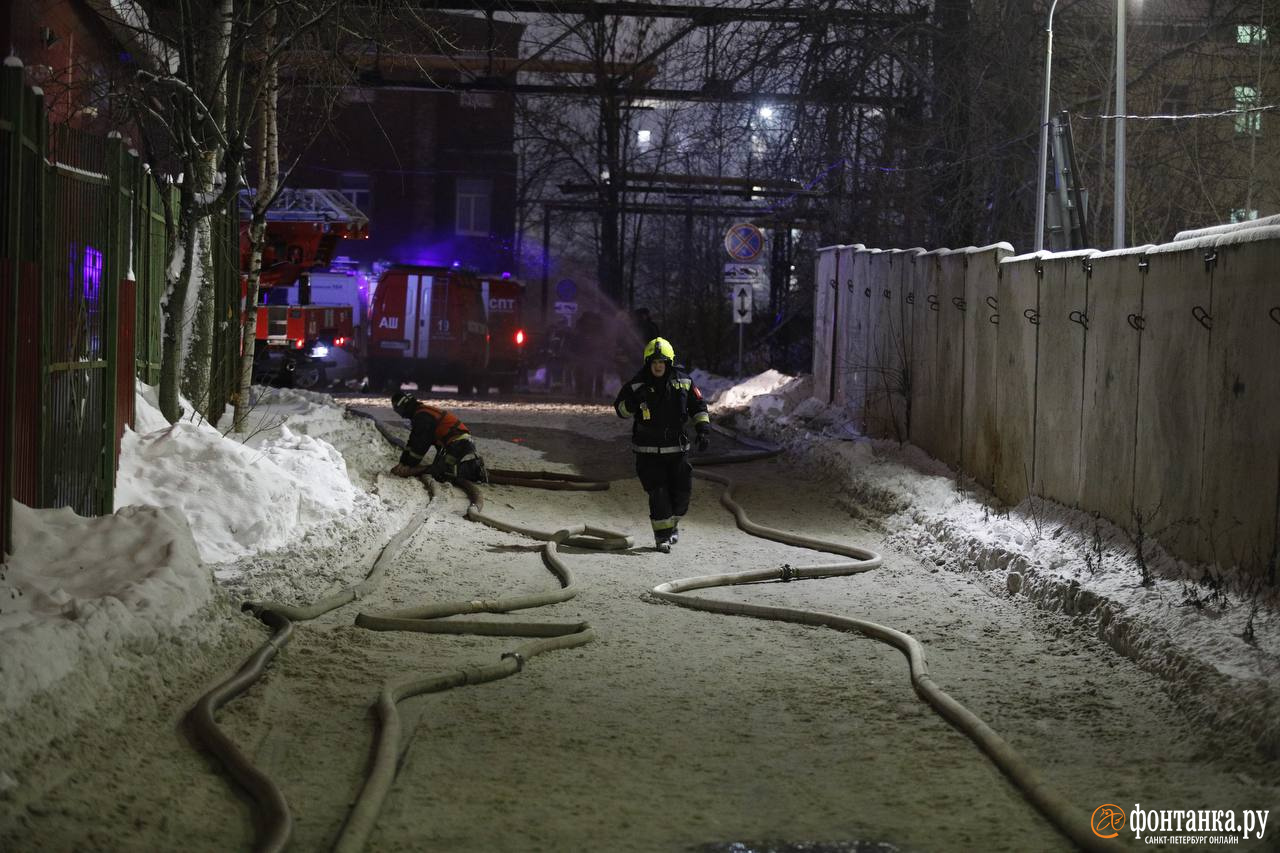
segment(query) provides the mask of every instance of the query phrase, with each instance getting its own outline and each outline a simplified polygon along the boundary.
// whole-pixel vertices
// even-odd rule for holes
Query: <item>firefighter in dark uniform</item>
[[[692,466],[685,457],[691,445],[685,430],[688,422],[693,421],[697,450],[704,451],[709,445],[710,422],[706,404],[698,387],[674,365],[674,349],[667,340],[659,337],[649,341],[644,350],[645,366],[621,387],[614,404],[618,417],[633,418],[632,440],[638,477],[649,498],[650,517],[657,550],[667,554],[679,537],[678,522],[687,511],[692,491]]]
[[[410,436],[398,464],[392,468],[390,473],[405,477],[428,473],[441,482],[447,477],[466,479],[478,483],[488,483],[488,477],[483,461],[478,454],[468,428],[457,416],[445,410],[422,402],[408,392],[398,391],[391,395],[392,409],[411,422]],[[437,448],[434,460],[430,465],[423,464],[424,457],[431,447]]]

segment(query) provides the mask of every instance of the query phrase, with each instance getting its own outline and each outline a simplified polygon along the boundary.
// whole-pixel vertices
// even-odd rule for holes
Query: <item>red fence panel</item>
[[[115,470],[118,476],[120,448],[124,427],[134,425],[136,330],[136,282],[125,278],[120,284],[117,331],[118,335],[118,350],[116,366],[116,389]]]

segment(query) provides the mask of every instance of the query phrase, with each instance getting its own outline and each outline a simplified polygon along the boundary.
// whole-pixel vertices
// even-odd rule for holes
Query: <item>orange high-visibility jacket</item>
[[[471,437],[468,428],[457,416],[443,409],[421,402],[411,418],[411,431],[406,447],[400,459],[401,464],[412,466],[420,465],[427,451],[432,447],[443,449],[446,445],[458,440]]]

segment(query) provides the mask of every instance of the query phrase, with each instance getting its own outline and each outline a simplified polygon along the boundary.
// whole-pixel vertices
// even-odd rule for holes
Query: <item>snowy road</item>
[[[680,542],[669,556],[651,550],[643,493],[631,474],[625,427],[606,406],[457,403],[491,467],[551,468],[612,479],[606,492],[549,492],[503,486],[486,489],[489,513],[545,530],[579,522],[628,531],[643,548],[614,555],[562,549],[583,591],[568,603],[491,620],[589,621],[600,639],[579,649],[547,653],[512,678],[403,702],[408,751],[368,849],[380,851],[485,851],[720,850],[729,841],[885,841],[904,851],[1070,849],[976,749],[914,697],[900,653],[857,635],[690,611],[656,602],[645,591],[671,578],[830,559],[744,535],[717,501],[717,487],[698,481]],[[715,596],[860,616],[909,632],[925,644],[932,677],[1039,767],[1049,783],[1087,815],[1103,803],[1161,803],[1163,808],[1234,809],[1267,803],[1271,795],[1219,749],[1212,732],[1193,730],[1173,709],[1160,683],[1059,617],[979,586],[968,577],[889,549],[885,532],[858,520],[825,473],[784,458],[719,469],[741,483],[738,498],[755,521],[883,552],[885,567],[854,577],[717,590]],[[301,625],[265,680],[219,714],[224,728],[284,790],[296,820],[292,850],[328,850],[359,787],[374,733],[370,707],[381,684],[496,659],[514,639],[368,632],[353,626],[354,615],[434,601],[489,597],[554,588],[533,541],[465,521],[462,493],[446,488],[434,512],[390,570],[378,594]],[[226,605],[219,616],[234,626],[211,641],[210,667],[188,672],[156,651],[163,679],[52,748],[23,790],[0,801],[0,849],[224,851],[251,847],[250,809],[177,724],[192,700],[267,636],[264,628]],[[363,576],[373,552],[425,497],[419,485],[375,474],[395,460],[369,443],[367,424],[354,420],[350,436],[334,441],[358,476],[376,484],[381,505],[353,512],[353,529],[316,547],[246,560],[233,593],[302,603]],[[370,399],[369,410],[389,419],[391,412]]]

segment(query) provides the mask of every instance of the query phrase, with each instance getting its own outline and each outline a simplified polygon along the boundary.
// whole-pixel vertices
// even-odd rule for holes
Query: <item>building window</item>
[[[1167,115],[1182,115],[1188,113],[1189,99],[1189,86],[1184,84],[1178,84],[1169,86],[1161,102],[1160,113]]]
[[[1268,40],[1268,32],[1265,26],[1248,24],[1246,25],[1238,25],[1236,29],[1236,39],[1238,44],[1265,44]]]
[[[462,108],[476,110],[493,108],[496,103],[496,99],[494,95],[490,93],[476,92],[461,92],[459,95],[459,103]]]
[[[1254,110],[1249,112],[1239,112],[1235,119],[1235,129],[1237,134],[1252,135],[1260,135],[1262,114],[1256,110],[1261,107],[1261,100],[1257,89],[1253,86],[1247,86],[1234,87],[1234,101],[1236,110]]]
[[[642,148],[647,146],[651,143],[652,135],[650,130],[646,129],[639,129],[637,132],[637,139],[638,143]]]
[[[485,179],[459,178],[456,182],[456,207],[455,234],[472,236],[490,236],[490,212],[492,200],[492,181]]]
[[[1235,223],[1256,220],[1258,217],[1258,210],[1254,209],[1232,209],[1230,212],[1230,222]]]
[[[362,212],[368,215],[371,210],[371,186],[370,177],[367,173],[345,172],[340,175],[338,191],[350,201]]]

